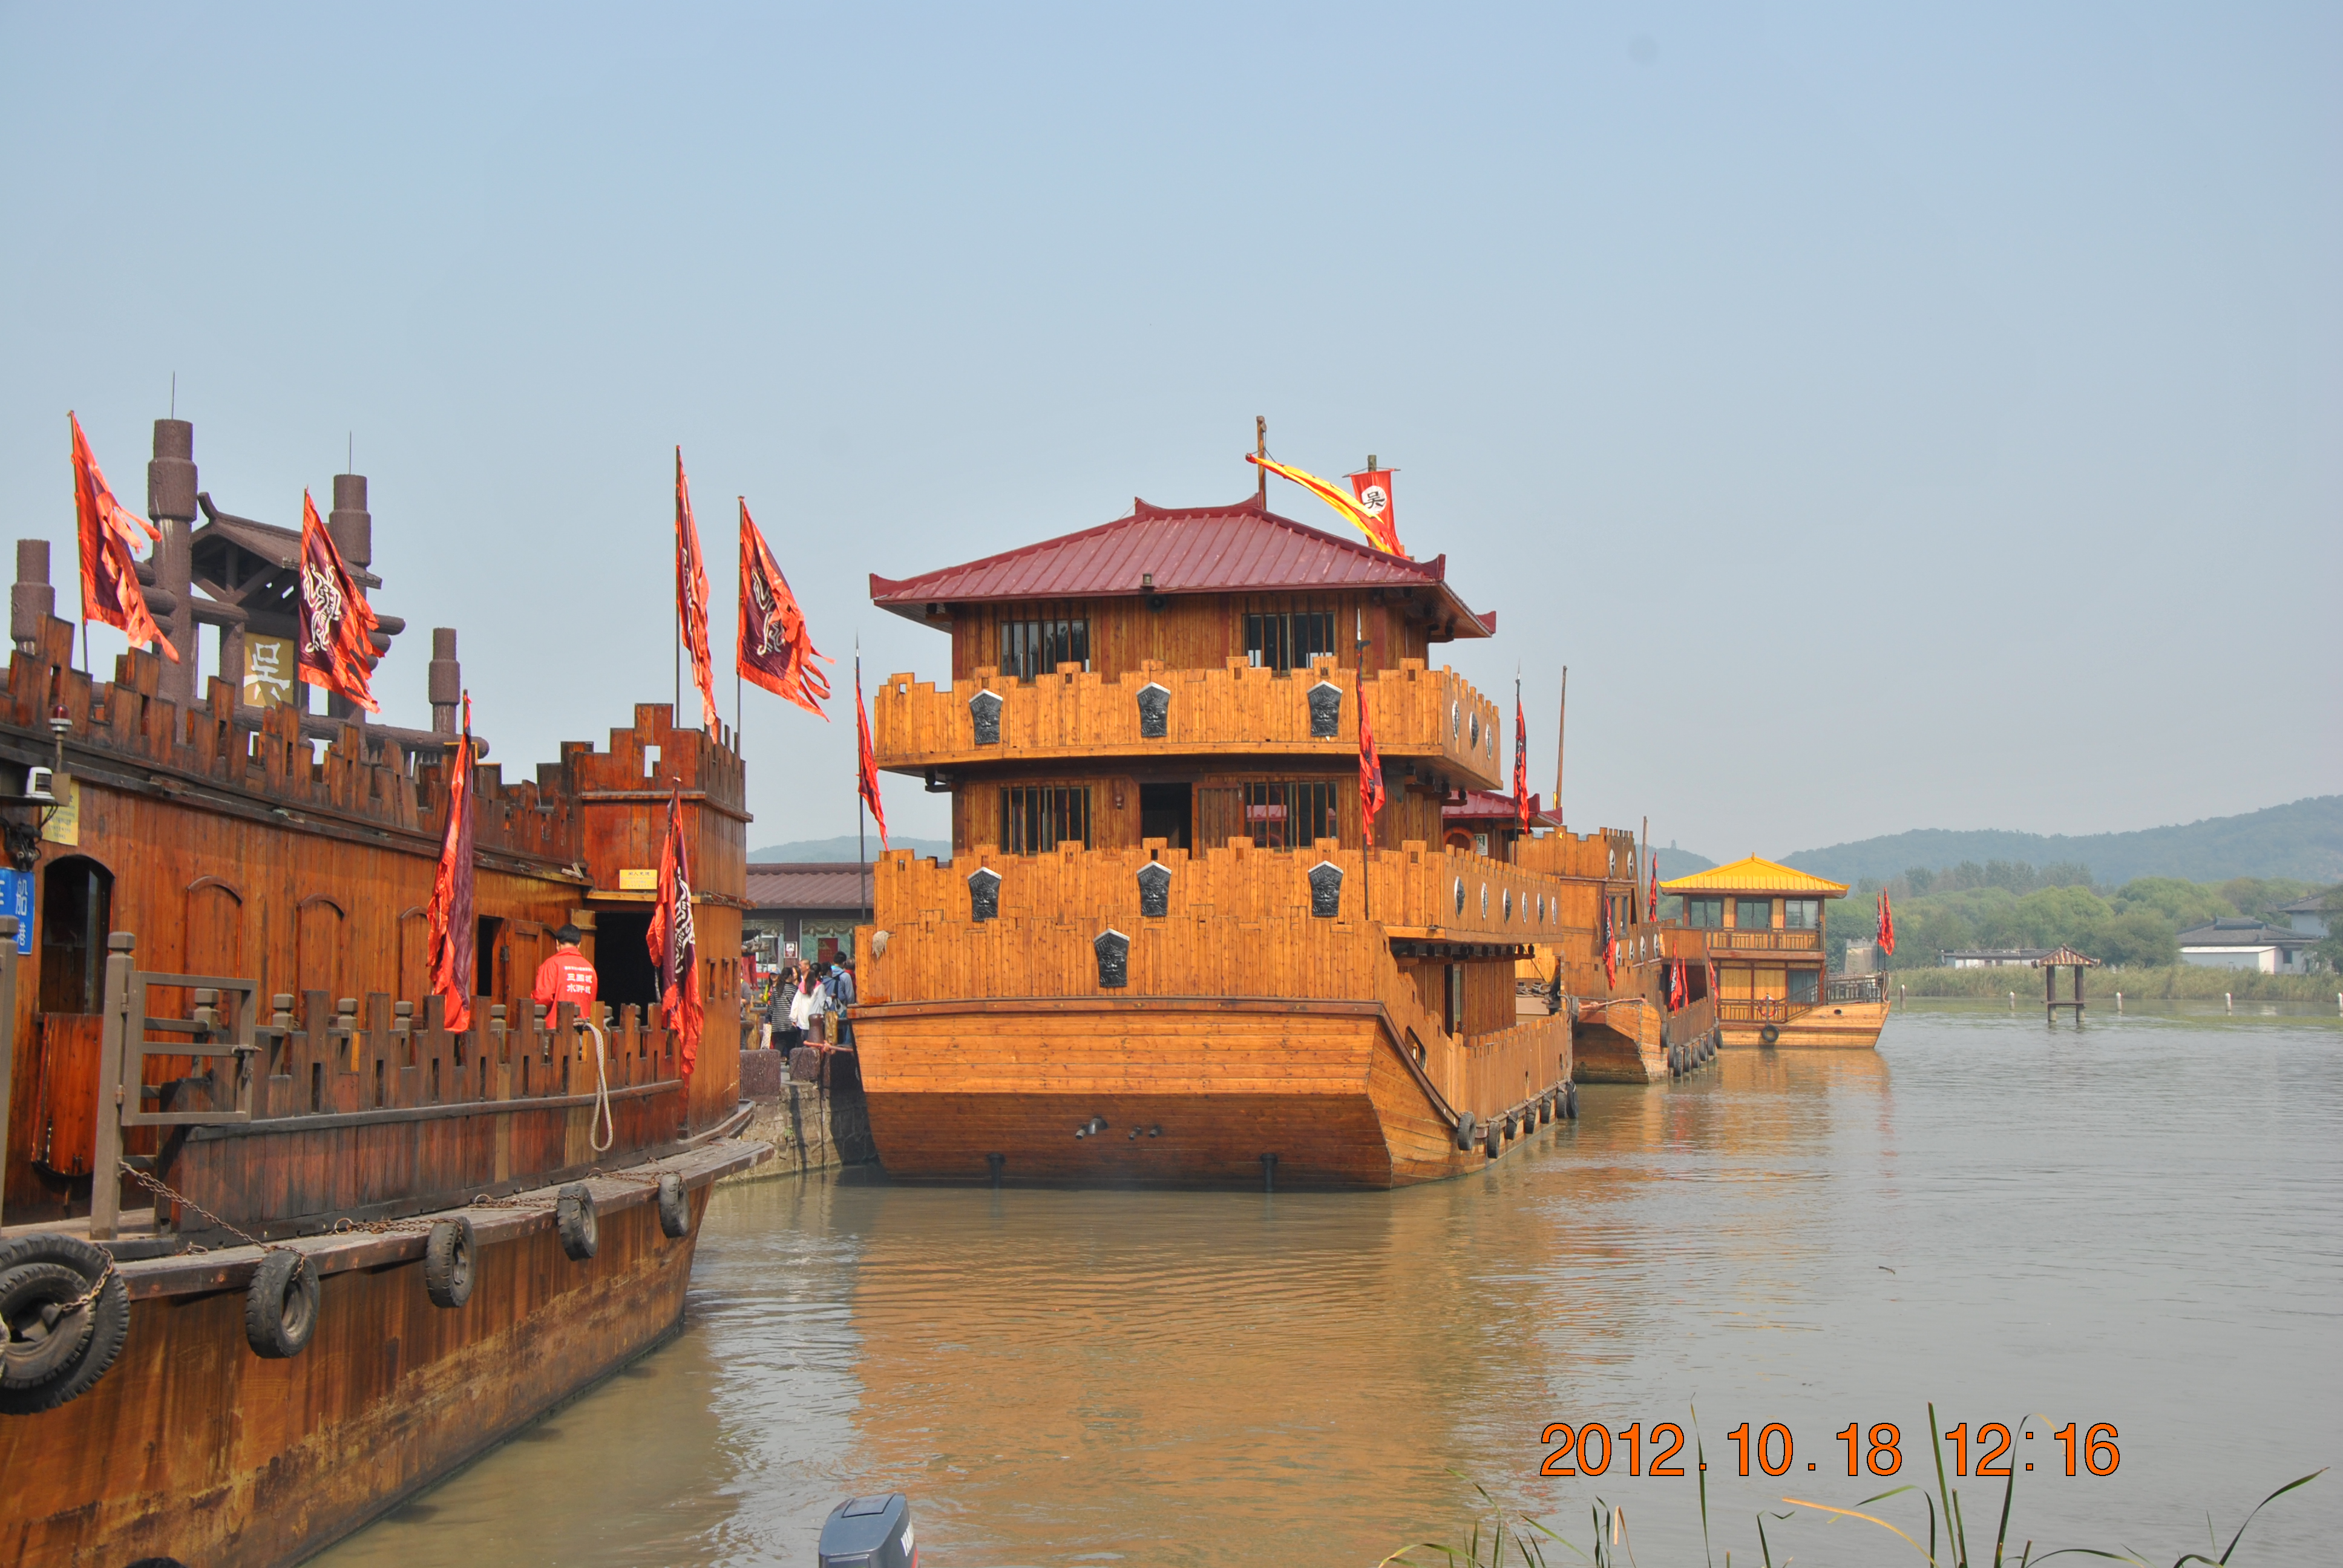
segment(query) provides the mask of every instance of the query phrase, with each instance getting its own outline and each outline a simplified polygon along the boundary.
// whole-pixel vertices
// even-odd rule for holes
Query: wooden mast
[[[1556,775],[1554,797],[1554,815],[1557,822],[1566,822],[1563,809],[1564,755],[1566,722],[1567,666],[1562,668],[1561,698],[1557,721],[1557,750]]]
[[[1266,457],[1265,416],[1256,416],[1257,457]],[[1265,509],[1267,469],[1257,466],[1257,502]]]

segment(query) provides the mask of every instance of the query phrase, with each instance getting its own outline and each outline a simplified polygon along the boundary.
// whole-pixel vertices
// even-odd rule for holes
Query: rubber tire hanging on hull
[[[564,1251],[573,1261],[584,1261],[594,1257],[598,1245],[598,1221],[595,1201],[589,1188],[583,1182],[570,1182],[558,1190],[556,1211],[557,1231]]]
[[[689,1218],[688,1203],[680,1177],[672,1172],[665,1172],[659,1177],[657,1205],[661,1231],[669,1239],[682,1239],[689,1233]]]
[[[300,1353],[312,1338],[318,1315],[320,1287],[317,1270],[307,1255],[283,1247],[266,1251],[247,1289],[244,1322],[248,1343],[255,1353],[265,1359],[288,1359]]]
[[[117,1273],[107,1278],[111,1259],[102,1249],[77,1238],[39,1233],[0,1243],[0,1319],[5,1319],[5,1349],[0,1349],[0,1414],[33,1414],[56,1408],[93,1387],[113,1365],[126,1340],[129,1316],[126,1284]],[[83,1298],[102,1277],[106,1285],[87,1305],[51,1320],[54,1310]]]
[[[1768,1023],[1762,1026],[1759,1031],[1761,1044],[1770,1047],[1775,1045],[1779,1038],[1779,1031],[1775,1025]]]
[[[468,1217],[459,1216],[436,1223],[429,1233],[424,1262],[424,1279],[428,1297],[436,1307],[452,1310],[463,1307],[472,1294],[477,1237]]]

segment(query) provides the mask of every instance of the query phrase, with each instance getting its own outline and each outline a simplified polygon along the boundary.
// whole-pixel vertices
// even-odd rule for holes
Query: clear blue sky
[[[684,445],[729,639],[735,494],[749,497],[829,650],[887,671],[946,672],[942,640],[869,607],[865,574],[903,575],[1161,505],[1238,497],[1256,412],[1280,456],[1331,476],[1374,452],[1397,464],[1401,531],[1502,625],[1454,659],[1503,702],[1523,670],[1537,781],[1551,780],[1556,671],[1570,666],[1572,824],[1636,824],[1715,856],[1796,849],[1916,826],[2091,832],[2218,815],[2343,788],[2337,598],[2343,534],[2343,11],[2330,5],[879,8],[33,6],[0,5],[0,502],[15,533],[69,540],[68,407],[131,500],[175,371],[205,485],[223,508],[284,524],[342,467],[346,431],[372,485],[381,607],[414,628],[378,673],[391,719],[422,722],[427,627],[452,624],[499,760],[522,771],[670,691],[669,453]],[[852,830],[850,714],[828,727],[752,690],[747,724],[757,842]],[[896,785],[897,828],[940,834],[940,801]],[[1278,485],[1281,510],[1324,524],[1319,503]]]

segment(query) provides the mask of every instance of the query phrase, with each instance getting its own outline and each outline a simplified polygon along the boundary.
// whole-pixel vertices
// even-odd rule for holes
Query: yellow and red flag
[[[1374,738],[1363,679],[1358,692],[1359,715],[1360,787],[1363,839],[1366,848],[1373,847],[1373,819],[1385,804],[1385,793],[1378,749]]]
[[[693,1072],[704,1026],[704,1009],[700,989],[689,859],[678,782],[671,794],[661,852],[656,907],[647,934],[648,952],[659,975],[663,1023],[678,1039],[679,1070],[686,1078]]]
[[[134,552],[142,530],[150,542],[160,543],[162,533],[143,517],[124,507],[114,495],[94,457],[75,415],[69,410],[84,618],[115,626],[135,644],[151,643],[175,663],[180,657],[155,622],[137,578]]]
[[[718,732],[719,712],[714,693],[712,666],[708,632],[709,590],[688,489],[688,483],[679,445],[676,454],[676,528],[677,599],[683,642],[690,656],[694,681],[702,699],[704,727],[711,736]]]
[[[1388,519],[1388,506],[1381,516],[1368,512],[1358,501],[1328,482],[1302,469],[1255,454],[1246,454],[1246,460],[1302,486],[1330,506],[1365,535],[1372,545],[1380,550],[1409,559]]]
[[[462,735],[447,765],[447,807],[441,852],[426,915],[427,978],[430,992],[442,998],[444,1027],[450,1032],[463,1033],[471,1024],[471,999],[477,979],[474,854],[473,743],[470,732],[470,704],[468,691],[465,695]]]
[[[1387,548],[1393,553],[1405,555],[1398,547],[1393,500],[1393,469],[1373,467],[1348,475],[1355,500],[1360,509],[1377,521],[1380,537],[1388,541]]]
[[[739,671],[749,680],[827,719],[820,703],[832,695],[828,679],[813,662],[834,663],[812,646],[802,612],[764,538],[753,521],[742,498],[739,508],[739,638],[737,656]]]
[[[874,749],[863,698],[859,655],[855,669],[855,694],[858,731],[858,790],[862,800],[870,807],[881,837],[882,849],[888,847],[888,830],[880,795],[880,786]]]
[[[297,661],[298,678],[350,700],[369,712],[380,712],[371,693],[369,673],[377,658],[372,641],[377,620],[305,489],[298,592],[296,600],[297,635]]]
[[[1890,898],[1883,888],[1878,896],[1876,940],[1884,954],[1892,956],[1896,947],[1896,934]]]

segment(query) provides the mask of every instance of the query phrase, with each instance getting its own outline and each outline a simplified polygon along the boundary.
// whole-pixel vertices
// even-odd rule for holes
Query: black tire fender
[[[1473,1112],[1465,1111],[1458,1114],[1455,1135],[1455,1146],[1459,1151],[1469,1151],[1474,1144],[1474,1131],[1475,1118]]]
[[[469,1217],[458,1216],[434,1223],[427,1241],[424,1262],[424,1280],[427,1294],[434,1306],[452,1310],[466,1305],[473,1291],[477,1238]]]
[[[246,1339],[254,1353],[265,1359],[287,1359],[302,1352],[311,1340],[318,1317],[320,1284],[315,1266],[306,1254],[283,1247],[266,1251],[247,1289],[245,1312]]]
[[[56,1408],[94,1386],[114,1364],[126,1338],[129,1312],[126,1285],[118,1274],[107,1277],[112,1259],[101,1249],[78,1238],[36,1233],[0,1243],[0,1319],[5,1319],[5,1346],[0,1356],[0,1414],[32,1414]],[[89,1294],[92,1284],[106,1282],[95,1299],[69,1312],[62,1309]]]
[[[672,1171],[660,1174],[658,1181],[657,1206],[661,1231],[669,1239],[682,1239],[689,1233],[690,1222],[687,1196],[680,1177]]]
[[[1493,1161],[1500,1155],[1502,1148],[1502,1127],[1498,1121],[1492,1119],[1486,1125],[1483,1138],[1485,1157]]]
[[[594,1198],[586,1182],[568,1183],[558,1190],[556,1210],[556,1227],[564,1252],[574,1261],[583,1261],[593,1258],[598,1247],[598,1221]]]
[[[1775,1045],[1779,1038],[1778,1029],[1770,1022],[1762,1026],[1759,1031],[1759,1038],[1762,1044],[1770,1047]]]
[[[1577,1121],[1579,1114],[1579,1096],[1574,1081],[1565,1087],[1564,1113],[1567,1120]]]

